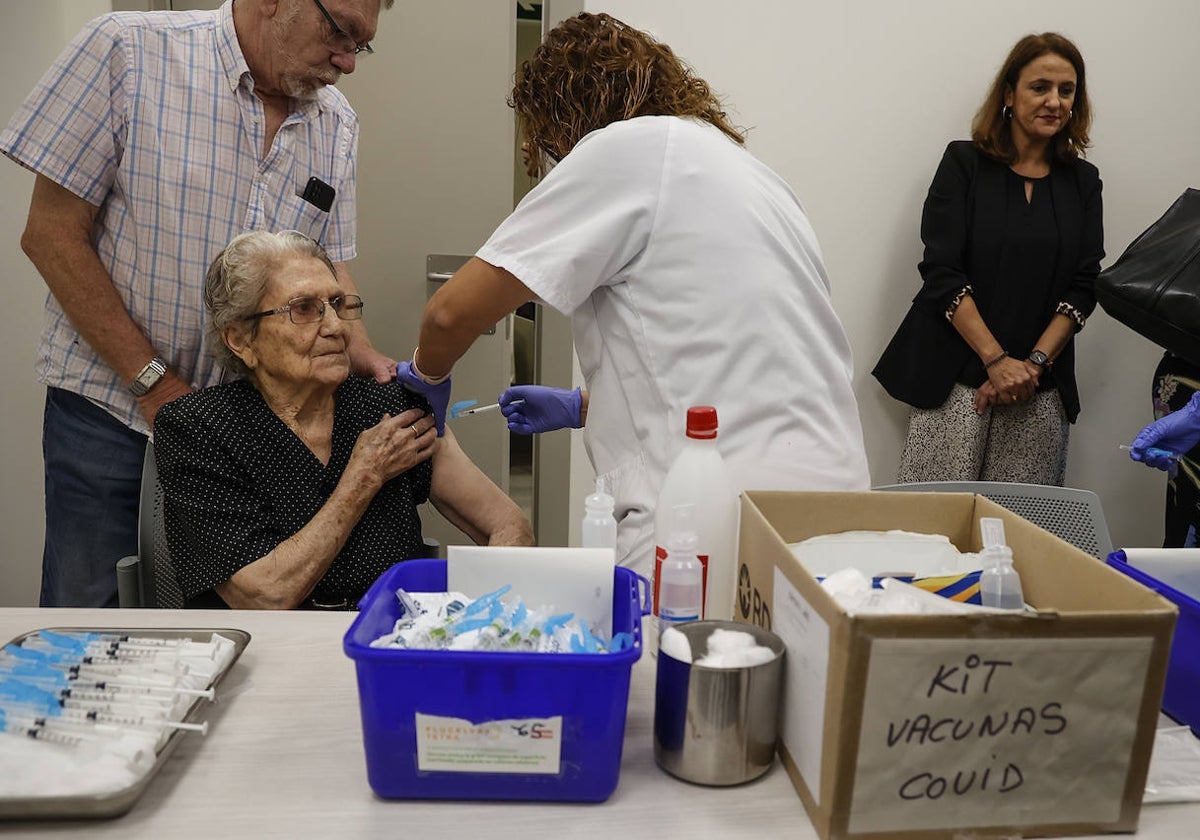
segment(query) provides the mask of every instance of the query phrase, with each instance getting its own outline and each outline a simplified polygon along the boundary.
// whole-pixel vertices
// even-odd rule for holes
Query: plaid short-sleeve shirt
[[[0,152],[98,206],[94,244],[129,312],[170,367],[199,388],[217,383],[224,377],[205,346],[202,288],[208,264],[235,235],[253,229],[296,229],[323,243],[335,263],[355,256],[357,117],[341,93],[327,86],[312,101],[296,102],[264,157],[266,116],[233,28],[232,3],[211,12],[115,13],[98,18],[80,32],[35,88],[0,135]],[[134,430],[148,431],[135,401],[122,381],[79,336],[52,295],[48,297],[36,369],[41,382],[88,396]],[[335,201],[327,213],[298,196],[314,175],[336,189]]]

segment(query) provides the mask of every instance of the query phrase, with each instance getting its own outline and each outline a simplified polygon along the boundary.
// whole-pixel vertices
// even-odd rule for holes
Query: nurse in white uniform
[[[400,365],[399,380],[427,395],[444,420],[451,367],[479,335],[517,307],[536,298],[571,317],[575,346],[587,385],[586,394],[539,387],[521,392],[523,415],[509,420],[528,431],[583,425],[593,466],[616,501],[619,562],[647,575],[652,566],[654,506],[662,479],[682,444],[689,405],[716,405],[720,424],[718,444],[738,489],[861,490],[869,486],[848,341],[831,304],[829,284],[814,231],[790,186],[743,148],[743,135],[729,124],[717,98],[666,46],[606,15],[582,14],[556,27],[518,74],[512,101],[531,145],[557,162],[469,262],[433,296],[426,307],[413,360]]]

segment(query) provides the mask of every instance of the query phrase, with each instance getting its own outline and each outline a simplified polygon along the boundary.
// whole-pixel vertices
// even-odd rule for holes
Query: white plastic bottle
[[[1024,610],[1023,592],[1019,575],[1013,566],[1011,549],[1006,543],[1002,519],[986,517],[979,520],[983,545],[981,553],[983,569],[980,579],[981,602],[986,607],[1014,610]]]
[[[736,588],[737,494],[725,464],[717,448],[717,412],[713,406],[695,406],[688,409],[685,443],[666,475],[658,497],[655,519],[655,541],[654,584],[656,615],[661,582],[661,563],[667,552],[675,507],[691,504],[693,527],[697,537],[696,553],[703,567],[704,593],[702,617],[713,619],[732,618]]]
[[[682,505],[674,508],[672,512],[673,525],[665,556],[661,562],[661,569],[658,608],[658,620],[660,633],[669,626],[700,619],[703,597],[703,567],[696,553],[698,539],[693,527],[691,515],[692,505]]]
[[[581,526],[581,543],[584,548],[616,548],[617,523],[614,517],[614,498],[602,491],[601,479],[596,479],[595,493],[585,497],[585,511]]]

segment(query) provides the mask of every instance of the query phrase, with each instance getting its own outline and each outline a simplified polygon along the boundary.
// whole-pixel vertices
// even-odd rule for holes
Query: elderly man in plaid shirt
[[[214,12],[115,13],[96,19],[77,35],[0,133],[0,151],[36,174],[28,221],[20,244],[49,287],[36,370],[48,388],[43,435],[47,521],[41,597],[42,606],[116,606],[116,559],[137,552],[137,507],[146,439],[161,405],[195,388],[218,384],[225,376],[205,347],[201,291],[207,265],[235,235],[251,229],[297,229],[324,245],[347,292],[357,291],[346,263],[355,256],[357,116],[334,84],[369,53],[381,9],[395,0],[230,0]],[[395,361],[374,350],[359,320],[350,331],[350,352],[355,372],[385,381],[394,375]]]

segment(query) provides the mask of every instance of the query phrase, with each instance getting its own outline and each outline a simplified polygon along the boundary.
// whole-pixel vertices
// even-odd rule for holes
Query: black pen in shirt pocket
[[[297,195],[326,213],[330,212],[336,193],[336,189],[316,176],[311,176],[302,191],[298,190]]]

